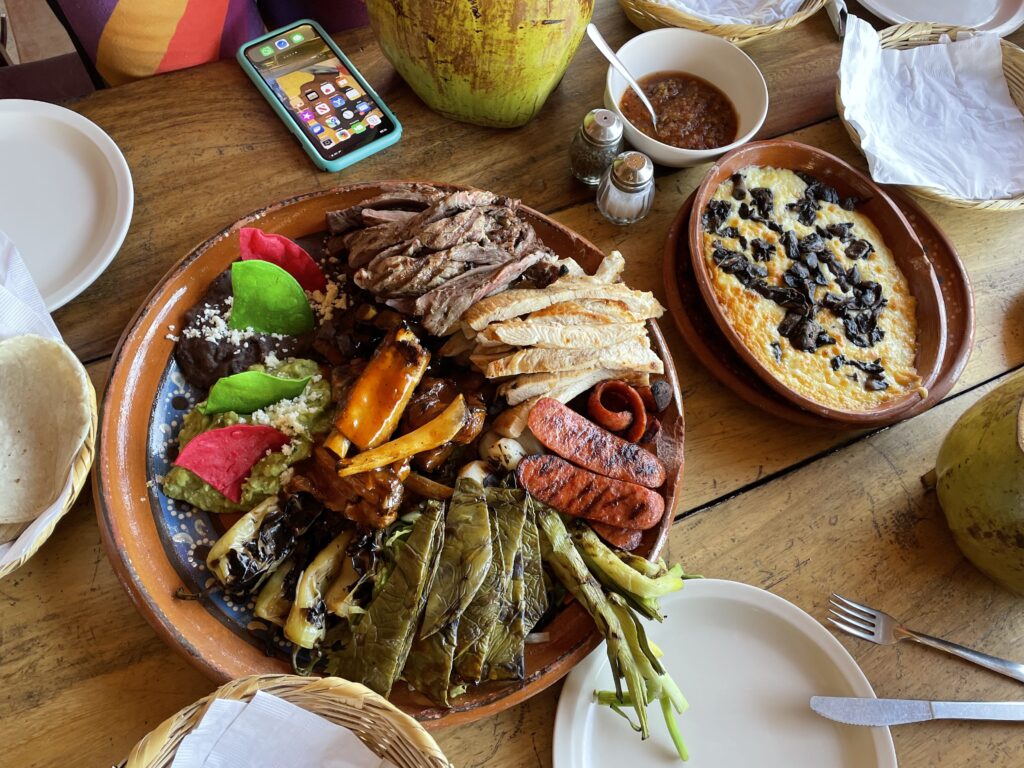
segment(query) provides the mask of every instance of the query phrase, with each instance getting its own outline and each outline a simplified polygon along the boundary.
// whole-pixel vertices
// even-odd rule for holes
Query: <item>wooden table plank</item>
[[[187,251],[238,218],[269,203],[309,191],[362,180],[420,178],[474,185],[518,197],[532,206],[547,212],[592,199],[593,192],[569,177],[566,154],[573,132],[587,109],[601,105],[606,64],[590,43],[582,45],[561,83],[538,118],[519,130],[497,130],[451,122],[427,110],[383,57],[368,28],[342,34],[337,40],[403,122],[406,131],[401,143],[336,175],[317,171],[235,62],[223,61],[91,94],[73,107],[108,132],[123,151],[133,175],[136,198],[132,225],[122,249],[106,272],[81,296],[54,316],[67,341],[82,359],[91,361],[110,354],[125,325],[161,276]],[[839,43],[823,14],[789,32],[749,46],[748,52],[765,70],[773,101],[763,135],[776,135],[804,126],[832,110],[830,92]],[[599,2],[594,20],[616,47],[636,33],[613,0]]]

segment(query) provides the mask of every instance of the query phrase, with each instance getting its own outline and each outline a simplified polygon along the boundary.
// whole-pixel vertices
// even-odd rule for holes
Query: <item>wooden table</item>
[[[917,627],[1005,656],[1024,658],[1024,603],[978,573],[956,550],[935,500],[920,484],[946,431],[965,409],[1024,363],[1024,214],[983,214],[924,204],[960,249],[973,282],[979,312],[973,357],[953,394],[925,415],[874,434],[816,432],[766,416],[724,389],[697,363],[668,318],[662,323],[682,380],[687,422],[685,488],[670,541],[671,556],[693,571],[768,588],[821,618],[832,588],[886,608]],[[340,36],[342,46],[403,120],[407,133],[400,144],[335,176],[317,172],[232,61],[225,61],[97,93],[73,106],[107,131],[123,149],[134,178],[137,204],[128,238],[111,267],[89,290],[56,314],[57,325],[101,388],[115,342],[153,285],[190,248],[238,217],[271,201],[349,181],[414,177],[470,184],[513,195],[579,231],[606,250],[618,248],[628,257],[627,282],[663,297],[660,250],[670,221],[706,168],[660,173],[654,213],[640,225],[620,229],[600,219],[589,190],[569,179],[566,156],[569,140],[584,111],[600,103],[605,67],[593,48],[584,44],[538,119],[518,130],[500,131],[448,122],[425,109],[383,58],[368,29]],[[102,549],[90,491],[86,491],[50,541],[30,563],[0,584],[1,764],[13,766],[109,765],[123,757],[136,740],[174,711],[209,692],[213,686],[153,634],[118,583]],[[864,163],[835,118],[833,87],[840,46],[824,13],[793,30],[747,46],[769,82],[771,107],[762,137],[783,135],[824,148],[863,168]],[[885,648],[842,637],[881,697],[1018,699],[1019,685],[916,646]],[[457,766],[549,766],[558,685],[525,704],[478,724],[437,732],[439,742]],[[937,723],[893,730],[901,766],[975,765],[1010,766],[1024,763],[1024,744],[1018,725]],[[595,20],[615,47],[636,33],[614,2],[603,0]]]

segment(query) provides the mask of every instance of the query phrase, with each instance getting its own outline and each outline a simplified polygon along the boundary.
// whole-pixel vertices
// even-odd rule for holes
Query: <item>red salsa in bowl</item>
[[[653,139],[678,148],[701,150],[722,147],[732,143],[738,135],[738,115],[733,103],[724,92],[702,78],[683,72],[655,72],[637,80],[654,108],[659,123],[656,130],[647,110],[632,89],[627,88],[620,102],[620,109],[624,117],[639,130]]]

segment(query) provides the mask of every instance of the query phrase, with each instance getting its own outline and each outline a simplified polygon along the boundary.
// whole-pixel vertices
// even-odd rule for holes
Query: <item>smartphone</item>
[[[237,60],[270,104],[298,139],[315,164],[324,171],[338,171],[397,142],[402,134],[401,124],[343,53],[316,22],[306,19],[268,33],[242,46],[237,53]]]

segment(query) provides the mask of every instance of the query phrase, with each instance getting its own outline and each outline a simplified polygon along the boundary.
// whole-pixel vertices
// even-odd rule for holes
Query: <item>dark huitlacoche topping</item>
[[[801,171],[795,171],[796,175],[806,182],[806,186],[803,197],[787,205],[787,209],[796,211],[799,222],[807,226],[813,226],[816,218],[816,214],[820,207],[820,202],[826,202],[840,205],[840,196],[834,188],[821,182],[811,175]]]
[[[798,240],[796,234],[791,229],[784,232],[780,238],[780,243],[784,250],[787,257],[794,261],[799,260],[800,256],[798,245]]]
[[[728,201],[722,200],[712,200],[708,202],[702,215],[702,225],[704,230],[718,235],[720,228],[724,225],[730,214],[733,206]]]
[[[773,213],[774,202],[774,198],[772,190],[765,188],[754,188],[750,193],[759,218],[763,220],[770,219]]]
[[[774,221],[765,222],[766,227],[772,231],[780,235],[784,233],[783,227],[778,223]]]
[[[848,366],[859,370],[865,374],[864,388],[869,391],[882,391],[888,388],[889,384],[885,377],[885,372],[879,357],[870,363],[848,358],[841,354],[831,359],[831,366],[834,371],[839,371],[841,367]],[[852,377],[855,381],[859,380],[855,373]]]
[[[714,241],[712,257],[716,265],[723,271],[736,277],[746,287],[759,278],[767,277],[767,269],[760,265],[755,264],[745,257],[743,253],[725,248],[720,241]]]
[[[852,232],[853,222],[839,223],[829,224],[825,229],[829,236],[839,239],[844,244],[849,242],[853,237]]]
[[[831,311],[843,323],[846,337],[857,346],[867,348],[884,339],[884,331],[877,327],[878,315],[887,303],[879,284],[872,281],[864,281],[852,286],[852,296],[837,296],[833,294],[827,294],[822,301],[822,306]]]
[[[800,223],[806,226],[810,226],[814,225],[816,214],[820,207],[816,201],[812,198],[804,197],[792,203],[787,204],[787,209],[797,212],[797,218]]]
[[[772,341],[769,346],[771,351],[772,356],[777,362],[781,362],[782,356],[782,351],[781,347],[779,343]]]
[[[868,257],[875,250],[869,242],[863,239],[857,239],[850,243],[845,250],[845,255],[852,260],[857,260]]]
[[[819,254],[826,249],[826,243],[818,233],[811,233],[806,236],[798,239],[797,247],[800,254],[807,254],[812,253]]]
[[[755,261],[763,262],[771,260],[775,252],[775,246],[768,242],[759,238],[755,238],[751,243],[751,252]]]
[[[714,233],[726,238],[739,239],[741,236],[738,228],[731,226],[727,227],[722,227]]]
[[[733,198],[738,201],[746,198],[747,194],[744,177],[739,173],[735,173],[730,178],[733,184],[732,193]]]
[[[813,319],[791,311],[784,318],[778,327],[778,332],[787,338],[793,347],[807,352],[813,352],[822,346],[834,344],[836,340],[832,337]]]
[[[842,199],[839,204],[843,209],[848,211],[852,211],[860,204],[861,200],[855,196],[851,196]]]
[[[810,316],[813,312],[814,304],[808,296],[797,288],[792,287],[767,285],[762,279],[751,284],[751,288],[764,297],[785,308]]]

